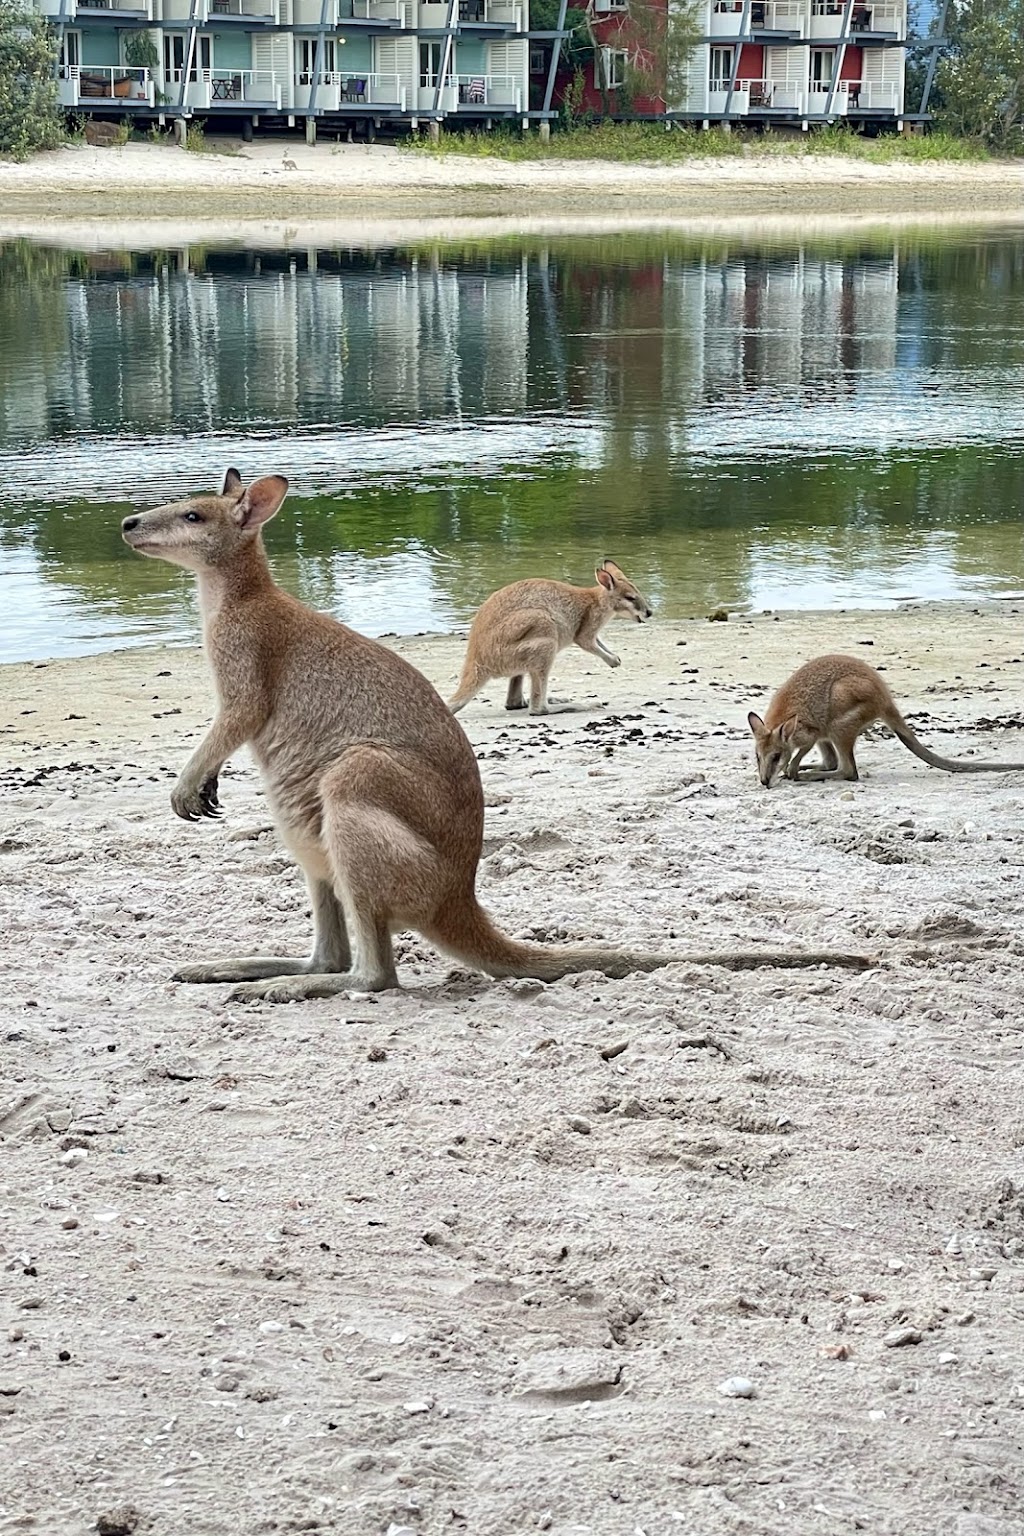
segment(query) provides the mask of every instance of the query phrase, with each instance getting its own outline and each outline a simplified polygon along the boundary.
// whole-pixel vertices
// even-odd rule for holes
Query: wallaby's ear
[[[596,581],[605,589],[610,592],[614,590],[615,582],[613,576],[602,566],[595,570]]]
[[[754,712],[749,712],[747,718],[749,727],[755,736],[763,734],[765,729],[763,720]]]
[[[783,723],[780,729],[780,736],[783,741],[789,742],[793,737],[797,728],[798,722],[797,716],[793,715]]]
[[[616,580],[627,581],[625,574],[615,561],[610,558],[605,558],[602,562],[602,568],[607,572]]]
[[[288,480],[282,476],[270,475],[252,482],[236,504],[233,514],[243,528],[257,528],[272,518],[280,508],[288,489]]]
[[[243,482],[238,470],[231,466],[226,472],[222,492],[222,496],[240,496],[243,489]]]

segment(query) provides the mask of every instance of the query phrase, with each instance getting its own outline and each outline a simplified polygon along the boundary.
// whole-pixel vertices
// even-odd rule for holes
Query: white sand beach
[[[122,244],[121,226],[169,220],[196,221],[223,232],[239,224],[334,225],[341,234],[369,223],[419,218],[447,223],[455,217],[583,223],[586,227],[621,227],[623,219],[663,224],[666,219],[709,220],[780,216],[827,220],[884,216],[901,220],[936,215],[1024,220],[1024,162],[905,162],[877,164],[858,159],[749,153],[730,158],[697,159],[670,166],[556,159],[532,162],[431,155],[387,146],[324,142],[316,146],[281,139],[220,143],[228,153],[192,153],[175,147],[135,143],[108,149],[73,146],[20,163],[0,163],[0,238],[50,231],[70,221],[114,229],[114,244]]]
[[[878,664],[921,737],[946,755],[1023,760],[1021,603],[668,623],[612,631],[621,669],[568,653],[555,683],[582,711],[535,721],[505,714],[498,685],[461,714],[491,798],[480,894],[509,931],[679,949],[830,945],[870,954],[872,970],[737,973],[685,964],[615,983],[593,973],[553,983],[495,982],[453,966],[413,935],[399,941],[401,991],[285,1006],[229,1004],[226,987],[190,988],[168,980],[176,965],[228,951],[303,951],[310,937],[305,889],[265,822],[256,776],[241,760],[222,778],[223,823],[188,827],[170,813],[168,788],[211,712],[211,690],[198,649],[147,650],[3,669],[0,729],[4,917],[0,1185],[4,1295],[0,1356],[0,1533],[403,1533],[821,1536],[1018,1536],[1024,1310],[1021,952],[1024,774],[955,777],[927,768],[881,731],[861,744],[861,783],[760,788],[744,719],[800,661],[842,649]],[[445,692],[455,678],[461,640],[394,641]],[[722,1396],[729,1377],[748,1378],[753,1397]]]

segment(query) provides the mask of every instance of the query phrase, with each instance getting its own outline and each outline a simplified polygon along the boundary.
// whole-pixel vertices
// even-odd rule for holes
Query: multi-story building
[[[908,38],[907,0],[703,0],[697,20],[702,34],[688,55],[682,91],[655,81],[644,87],[645,32],[651,31],[651,0],[645,0],[645,25],[638,29],[628,0],[590,0],[591,26],[597,46],[592,70],[584,73],[582,106],[616,115],[666,115],[674,119],[707,123],[793,124],[803,127],[839,120],[876,125],[897,122],[904,112],[904,64]],[[568,81],[564,68],[558,77],[563,94]]]
[[[34,0],[38,8],[56,23],[60,44],[60,102],[68,109],[87,113],[171,119],[234,120],[248,130],[266,121],[291,125],[305,121],[311,138],[317,122],[333,130],[358,120],[371,127],[392,119],[410,125],[454,119],[479,124],[505,118],[546,117],[542,111],[529,112],[529,0],[228,0]],[[150,64],[140,63],[140,52],[150,52]]]
[[[370,131],[389,123],[402,125],[550,121],[571,76],[559,63],[561,30],[530,30],[530,0],[33,0],[54,22],[60,41],[60,100],[67,109],[95,114],[241,124],[246,135],[261,122],[335,131],[357,122]],[[630,0],[587,0],[594,59],[584,72],[581,107],[616,116],[661,117],[706,123],[794,124],[803,127],[838,120],[877,127],[903,118],[908,0],[702,0],[701,38],[689,52],[681,90],[645,75],[652,25],[672,0],[643,0],[643,17],[631,14]]]

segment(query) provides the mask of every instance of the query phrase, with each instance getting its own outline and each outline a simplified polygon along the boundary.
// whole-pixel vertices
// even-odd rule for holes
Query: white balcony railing
[[[905,7],[896,0],[857,0],[849,14],[849,31],[847,32],[847,6],[840,0],[812,0],[810,37],[836,39],[845,36],[853,37],[863,33],[900,35],[905,29]]]
[[[236,18],[241,20],[260,21],[267,23],[276,23],[278,19],[276,0],[202,0],[201,13],[201,25],[207,25],[224,18]]]
[[[781,32],[792,35],[803,36],[805,28],[805,6],[802,0],[751,0],[749,20],[750,30],[755,31]]]
[[[406,99],[405,85],[398,74],[322,72],[315,77],[309,73],[300,73],[294,77],[294,106],[300,111],[314,106],[317,110],[326,112],[356,110],[361,107],[375,106],[405,109]]]
[[[848,110],[897,111],[899,104],[899,86],[892,82],[872,82],[842,81],[839,86],[848,100]]]
[[[813,82],[809,85],[807,97],[807,111],[810,116],[842,116],[847,112],[850,100],[848,92],[840,88],[849,82],[837,82],[835,89],[831,92],[827,83]]]
[[[715,0],[711,13],[710,34],[715,37],[736,37],[742,33],[744,22],[744,7],[741,0]]]
[[[444,112],[479,111],[489,107],[505,110],[522,110],[522,91],[519,77],[510,75],[451,75],[446,78],[438,94],[436,81],[428,75],[420,75],[417,104],[422,109],[433,109],[436,96],[439,109]]]
[[[194,109],[229,106],[233,103],[281,110],[281,87],[274,72],[250,70],[228,70],[213,68],[197,68],[190,71],[185,86],[184,105]],[[170,102],[176,106],[181,99],[181,88],[185,73],[182,69],[165,72],[163,89]]]
[[[476,24],[503,26],[518,31],[524,30],[524,7],[515,0],[457,0],[456,13],[456,21],[463,26]]]
[[[59,102],[62,106],[71,107],[113,104],[120,106],[154,106],[154,86],[148,70],[140,68],[67,65],[61,67],[58,85]]]
[[[93,17],[111,16],[115,21],[139,23],[152,22],[154,15],[153,0],[65,0],[62,13],[61,0],[36,0],[36,9],[46,17],[56,19],[63,15],[64,22],[69,23],[79,19],[86,21]]]
[[[402,22],[404,18],[403,0],[351,0],[350,7],[340,6],[342,17],[347,8],[352,18],[359,20],[386,22]]]
[[[800,111],[803,107],[803,92],[798,82],[743,78],[736,80],[728,110],[732,113],[743,115],[768,110]],[[729,96],[729,80],[712,78],[709,85],[709,111],[724,113]]]

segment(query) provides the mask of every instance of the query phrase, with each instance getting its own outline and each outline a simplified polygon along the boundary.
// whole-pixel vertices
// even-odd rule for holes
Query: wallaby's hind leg
[[[527,704],[524,694],[524,678],[521,673],[510,677],[505,706],[506,710],[520,710],[526,708]]]
[[[857,728],[855,727],[846,732],[833,731],[832,743],[827,744],[831,747],[836,760],[836,766],[819,769],[806,769],[801,771],[799,776],[800,782],[811,782],[837,778],[847,781],[858,781],[859,776],[854,757],[854,747],[857,735]],[[823,756],[826,744],[822,742]]]
[[[347,972],[350,964],[349,944],[342,909],[330,885],[322,880],[310,878],[309,883],[314,925],[314,950],[308,959],[266,956],[232,958],[184,966],[174,973],[173,980],[197,984],[258,981],[280,977],[300,976],[313,972]]]
[[[824,739],[812,742],[794,752],[787,767],[785,776],[792,781],[835,776],[839,769],[839,760],[831,741]],[[821,751],[822,764],[804,768],[802,764],[805,757],[816,744]]]
[[[430,767],[410,753],[407,760],[400,751],[366,746],[352,749],[322,779],[322,840],[333,874],[351,947],[351,967],[344,975],[327,969],[242,984],[231,996],[239,1000],[259,998],[279,1002],[329,996],[347,990],[373,992],[398,986],[390,934],[398,928],[425,928],[445,898],[445,878],[442,861],[426,832],[444,800],[444,783],[432,783]]]

